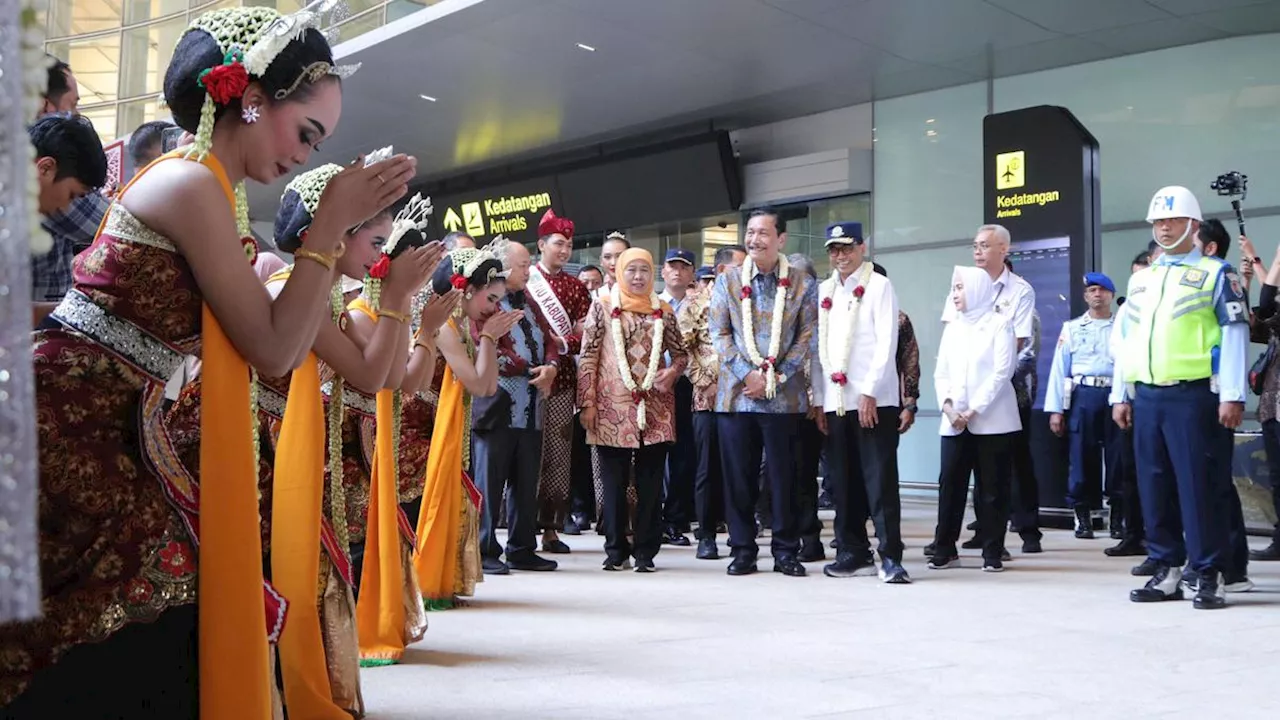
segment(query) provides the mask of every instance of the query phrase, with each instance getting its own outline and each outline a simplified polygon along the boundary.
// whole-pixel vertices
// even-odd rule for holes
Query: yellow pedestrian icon
[[[1004,153],[996,155],[996,188],[1000,190],[1023,187],[1025,183],[1025,151],[1018,151]]]
[[[461,205],[462,215],[467,234],[473,237],[479,237],[485,235],[485,226],[480,204],[478,201]]]
[[[445,214],[442,222],[445,228],[450,232],[456,232],[460,231],[463,225],[462,219],[453,208],[448,208]]]

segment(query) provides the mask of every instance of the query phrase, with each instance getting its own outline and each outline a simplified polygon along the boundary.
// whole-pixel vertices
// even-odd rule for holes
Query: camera
[[[1240,196],[1242,198],[1247,194],[1247,176],[1237,171],[1230,171],[1220,175],[1209,185],[1211,189],[1216,191],[1219,196],[1230,197]]]

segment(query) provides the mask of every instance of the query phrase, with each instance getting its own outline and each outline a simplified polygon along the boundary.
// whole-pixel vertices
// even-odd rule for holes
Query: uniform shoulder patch
[[[1202,289],[1208,278],[1208,274],[1205,270],[1194,267],[1184,269],[1179,284],[1196,289]]]

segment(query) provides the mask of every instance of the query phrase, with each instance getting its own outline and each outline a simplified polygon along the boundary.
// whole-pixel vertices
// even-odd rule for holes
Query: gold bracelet
[[[317,263],[331,271],[335,268],[336,256],[324,254],[313,251],[303,248],[299,248],[293,254],[295,259],[309,260]]]
[[[436,348],[434,344],[428,342],[422,339],[418,339],[414,344],[414,347],[420,347],[425,349],[431,352],[435,352]]]
[[[380,318],[385,317],[399,322],[403,324],[408,324],[409,318],[407,314],[387,309],[379,309],[376,315]]]
[[[498,343],[498,339],[494,336],[488,333],[481,333],[480,336],[481,339],[489,339],[496,346]]]

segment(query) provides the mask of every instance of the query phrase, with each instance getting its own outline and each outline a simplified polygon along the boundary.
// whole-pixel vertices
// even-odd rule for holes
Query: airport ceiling
[[[444,0],[337,47],[342,62],[362,62],[361,71],[345,82],[344,112],[339,133],[323,147],[316,160],[344,162],[363,151],[389,144],[418,156],[421,177],[440,177],[671,128],[691,127],[735,129],[886,98],[1113,57],[1241,35],[1280,31],[1280,0]],[[282,185],[252,193],[255,218],[271,217]]]

